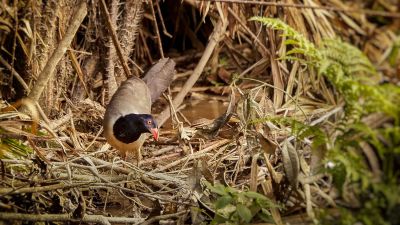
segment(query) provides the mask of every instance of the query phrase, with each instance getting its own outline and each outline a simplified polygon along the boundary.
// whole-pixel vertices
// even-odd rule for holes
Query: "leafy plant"
[[[220,184],[211,185],[209,182],[205,182],[207,188],[218,196],[216,200],[213,204],[215,212],[215,216],[211,223],[212,224],[218,224],[222,223],[229,224],[247,224],[257,218],[262,220],[265,222],[271,222],[272,220],[271,214],[269,211],[270,208],[278,206],[265,196],[261,194],[255,192],[249,191],[239,191],[233,188],[228,186],[224,186]]]
[[[263,24],[272,29],[282,31],[282,35],[286,38],[284,44],[292,48],[280,59],[285,60],[297,60],[310,66],[310,68],[317,68],[319,74],[328,79],[345,100],[347,106],[346,111],[347,114],[357,115],[356,120],[362,116],[372,112],[383,112],[398,119],[400,113],[400,109],[398,106],[400,102],[400,91],[398,87],[390,84],[382,86],[377,85],[380,79],[379,75],[370,61],[359,49],[349,44],[337,39],[329,39],[323,40],[319,46],[316,46],[301,34],[279,19],[260,17],[253,17],[251,20],[262,22]],[[306,59],[301,58],[302,54]]]
[[[312,43],[305,37],[279,19],[258,17],[253,17],[252,20],[260,22],[272,29],[281,31],[286,40],[284,44],[288,46],[288,50],[281,60],[297,60],[308,66],[310,70],[316,69],[319,75],[327,79],[345,103],[345,117],[335,123],[339,125],[335,127],[334,137],[327,136],[327,140],[333,140],[324,159],[327,166],[327,172],[331,174],[335,185],[343,194],[350,191],[355,195],[360,203],[360,207],[350,210],[344,208],[340,209],[342,220],[334,220],[334,224],[352,224],[359,222],[366,224],[389,224],[398,223],[400,218],[394,212],[400,208],[400,193],[399,172],[395,169],[400,163],[400,129],[399,125],[400,113],[400,88],[391,84],[379,85],[380,77],[373,65],[365,55],[356,47],[337,39],[330,39],[324,40],[317,46]],[[371,146],[377,151],[379,159],[382,165],[382,175],[379,182],[372,179],[373,175],[369,168],[368,162],[362,154],[362,142]],[[372,128],[362,122],[362,117],[375,112],[380,112],[393,119],[394,123],[390,127],[380,128]],[[299,125],[295,123],[291,125],[293,131],[300,130],[299,137],[313,134],[318,137],[316,130],[307,129],[305,125]],[[328,224],[326,219],[335,219],[326,214],[323,218],[323,223]],[[395,46],[393,55],[397,55]]]

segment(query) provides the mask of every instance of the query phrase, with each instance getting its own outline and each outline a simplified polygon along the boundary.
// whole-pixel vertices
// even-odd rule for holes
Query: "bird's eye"
[[[148,125],[151,125],[152,123],[151,119],[150,121],[149,119],[147,122]]]

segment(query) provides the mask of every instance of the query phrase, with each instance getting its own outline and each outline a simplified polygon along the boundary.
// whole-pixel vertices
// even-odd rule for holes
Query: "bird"
[[[104,135],[108,143],[120,152],[120,153],[125,160],[129,154],[135,154],[138,166],[141,159],[141,148],[147,137],[151,134],[156,142],[159,136],[158,126],[156,120],[151,114],[151,107],[153,102],[157,100],[162,93],[169,87],[175,73],[175,63],[172,59],[166,58],[162,58],[159,62],[152,66],[145,75],[143,79],[134,76],[121,83],[120,87],[115,92],[106,108],[103,121]]]

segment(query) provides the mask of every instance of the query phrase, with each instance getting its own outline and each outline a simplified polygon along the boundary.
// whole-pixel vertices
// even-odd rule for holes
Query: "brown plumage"
[[[148,135],[148,132],[152,134],[156,141],[158,138],[158,130],[157,123],[151,115],[151,105],[165,90],[171,83],[175,70],[174,71],[175,64],[173,60],[165,58],[161,60],[150,69],[142,80],[136,77],[131,78],[122,83],[118,89],[114,94],[110,102],[106,108],[103,124],[104,128],[104,134],[108,142],[119,151],[125,157],[130,153],[134,153],[139,163],[141,156],[140,149]]]

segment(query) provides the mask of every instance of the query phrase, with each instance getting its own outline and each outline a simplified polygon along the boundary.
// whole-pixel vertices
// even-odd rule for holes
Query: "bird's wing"
[[[151,101],[153,102],[157,100],[164,91],[168,88],[172,81],[175,73],[175,63],[172,59],[166,58],[162,58],[159,62],[152,66],[150,70],[148,71],[143,79],[144,81],[147,85],[150,91],[151,95]]]
[[[104,121],[105,129],[111,129],[115,121],[121,116],[134,113],[137,114],[151,114],[151,98],[150,91],[145,83],[141,79],[133,77],[123,82],[116,92],[114,94],[106,110]]]

